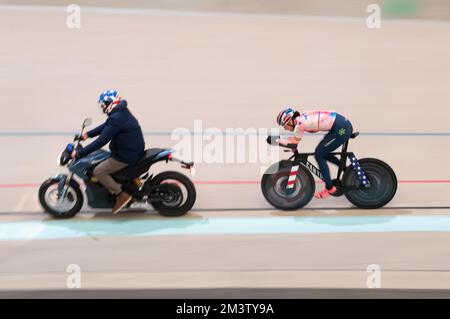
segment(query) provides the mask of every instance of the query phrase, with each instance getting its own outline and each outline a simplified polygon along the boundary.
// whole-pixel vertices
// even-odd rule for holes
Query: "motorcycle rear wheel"
[[[187,213],[193,206],[196,200],[196,193],[195,186],[189,178],[178,172],[172,171],[168,171],[156,175],[152,180],[152,184],[164,186],[155,190],[156,192],[160,192],[160,201],[152,201],[151,204],[161,215],[172,217],[181,216]]]

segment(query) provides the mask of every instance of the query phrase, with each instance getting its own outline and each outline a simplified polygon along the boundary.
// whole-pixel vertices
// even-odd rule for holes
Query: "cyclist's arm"
[[[298,144],[301,140],[304,134],[304,127],[302,123],[299,123],[295,126],[294,131],[294,135],[289,137],[285,139],[281,138],[277,142],[283,145],[294,144]]]

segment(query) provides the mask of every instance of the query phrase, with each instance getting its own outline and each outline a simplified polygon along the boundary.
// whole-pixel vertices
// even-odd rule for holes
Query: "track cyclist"
[[[329,154],[347,141],[351,136],[353,132],[353,128],[351,122],[346,118],[340,114],[333,111],[323,111],[319,110],[307,111],[298,111],[291,108],[286,108],[279,113],[277,117],[277,124],[281,126],[288,131],[293,132],[293,136],[286,138],[279,138],[274,142],[284,145],[293,144],[297,145],[303,137],[304,132],[315,133],[322,131],[327,133],[320,143],[317,146],[315,150],[315,158],[318,164],[325,183],[325,188],[314,195],[316,198],[323,199],[328,197],[337,191],[331,180],[330,173],[327,161],[329,161],[336,165],[339,165],[339,160],[336,156]]]

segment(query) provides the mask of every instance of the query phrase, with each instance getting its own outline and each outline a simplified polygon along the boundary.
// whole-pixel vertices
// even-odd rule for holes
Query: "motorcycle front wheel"
[[[81,209],[83,205],[83,196],[78,184],[72,180],[70,182],[66,187],[65,192],[65,196],[62,198],[58,198],[58,186],[59,180],[55,179],[48,179],[39,187],[39,201],[45,212],[56,218],[70,218],[76,215]]]

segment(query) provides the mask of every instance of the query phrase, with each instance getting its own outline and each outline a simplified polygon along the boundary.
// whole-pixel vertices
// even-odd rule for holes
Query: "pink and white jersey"
[[[335,121],[336,117],[336,112],[330,111],[306,111],[304,112],[300,112],[301,115],[297,117],[294,121],[295,125],[294,132],[294,136],[290,137],[286,140],[280,140],[279,142],[283,144],[288,144],[292,143],[295,144],[299,143],[303,136],[305,131],[308,132],[313,133],[321,131],[330,131]]]

